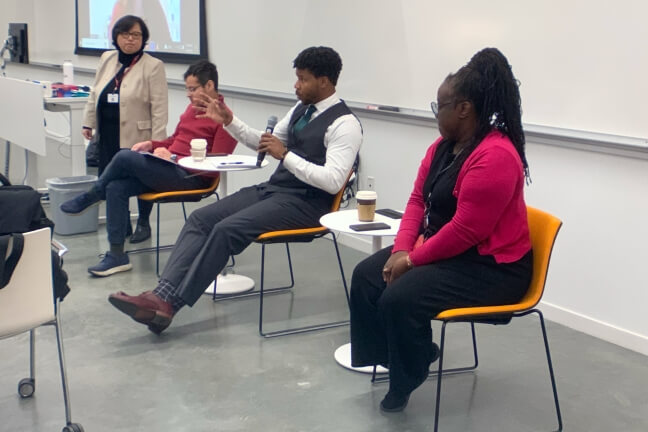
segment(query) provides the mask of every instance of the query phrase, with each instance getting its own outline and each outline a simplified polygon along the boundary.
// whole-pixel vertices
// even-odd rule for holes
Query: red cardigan
[[[457,200],[457,209],[452,219],[430,238],[415,248],[424,213],[424,199],[422,189],[430,168],[433,157],[441,138],[431,145],[421,163],[416,180],[402,219],[392,252],[407,251],[414,265],[422,265],[459,255],[475,245],[480,255],[493,255],[498,263],[510,263],[518,260],[531,249],[526,209],[523,192],[524,184],[523,166],[517,152],[508,137],[497,131],[493,131],[484,139],[465,161],[459,172],[453,193]]]
[[[231,154],[236,146],[237,141],[228,134],[221,124],[216,123],[212,120],[207,118],[196,118],[196,112],[190,103],[182,115],[173,135],[162,141],[152,141],[152,145],[153,149],[164,147],[181,158],[190,155],[190,141],[194,138],[203,138],[208,141],[207,153],[224,153]]]

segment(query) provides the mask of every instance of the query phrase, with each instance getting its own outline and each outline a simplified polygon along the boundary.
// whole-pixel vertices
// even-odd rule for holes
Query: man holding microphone
[[[245,188],[213,204],[200,208],[192,213],[181,232],[157,287],[138,296],[131,296],[121,292],[110,295],[109,300],[115,307],[158,334],[168,327],[174,314],[185,305],[193,305],[225,266],[230,255],[240,254],[259,234],[270,231],[318,226],[320,217],[330,210],[334,196],[343,187],[354,162],[362,141],[362,129],[360,123],[343,101],[338,98],[335,89],[342,64],[339,54],[329,47],[312,47],[304,50],[293,60],[297,78],[294,87],[299,102],[275,125],[273,133],[254,130],[236,117],[222,101],[202,94],[195,106],[202,112],[199,117],[209,118],[218,123],[222,123],[229,134],[245,145],[281,161],[268,182]]]

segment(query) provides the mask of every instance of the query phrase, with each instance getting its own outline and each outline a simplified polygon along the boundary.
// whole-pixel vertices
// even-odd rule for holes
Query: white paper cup
[[[203,150],[197,149],[190,149],[190,152],[192,157],[194,161],[199,162],[205,160],[206,156],[206,149],[201,149]]]
[[[205,139],[192,139],[190,143],[191,148],[190,152],[194,161],[199,162],[204,160],[206,156],[206,152],[207,142]]]
[[[358,191],[356,195],[357,206],[358,214],[358,220],[362,222],[369,222],[374,221],[377,196],[377,193],[374,191]]]

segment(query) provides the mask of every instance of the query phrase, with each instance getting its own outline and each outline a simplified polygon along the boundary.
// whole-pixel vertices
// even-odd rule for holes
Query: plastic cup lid
[[[367,200],[376,199],[378,194],[374,191],[358,191],[356,194],[356,199]]]

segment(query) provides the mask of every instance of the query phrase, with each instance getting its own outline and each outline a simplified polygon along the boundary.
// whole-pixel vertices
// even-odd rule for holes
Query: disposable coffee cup
[[[370,222],[374,220],[376,204],[377,197],[377,193],[374,191],[358,191],[356,195],[357,206],[358,214],[358,220],[362,222]]]
[[[203,161],[205,159],[206,155],[207,141],[204,139],[192,139],[190,143],[191,148],[190,151],[192,157],[194,161],[199,162]]]

